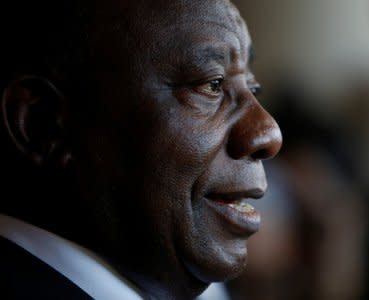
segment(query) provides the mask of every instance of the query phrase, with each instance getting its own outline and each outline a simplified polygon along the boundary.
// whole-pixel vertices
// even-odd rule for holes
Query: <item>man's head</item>
[[[65,4],[58,14],[61,24],[47,7],[38,17],[51,22],[36,26],[39,31],[26,37],[28,42],[21,50],[18,36],[13,33],[24,35],[25,24],[33,19],[32,14],[23,14],[8,37],[7,50],[16,47],[15,54],[9,51],[4,74],[3,117],[8,134],[27,159],[37,164],[38,184],[25,175],[29,186],[48,191],[38,201],[31,196],[16,205],[32,202],[20,216],[85,245],[107,257],[124,274],[149,294],[159,297],[189,298],[199,292],[210,282],[226,280],[239,274],[245,266],[247,253],[246,240],[259,226],[259,215],[244,201],[262,196],[267,186],[261,160],[273,157],[281,147],[281,135],[276,123],[252,95],[259,87],[250,70],[251,41],[245,25],[235,8],[227,0],[192,1],[97,1],[93,4],[80,0],[69,6]],[[16,215],[17,207],[8,210]],[[28,165],[28,176],[34,168]],[[53,188],[45,187],[45,181]]]

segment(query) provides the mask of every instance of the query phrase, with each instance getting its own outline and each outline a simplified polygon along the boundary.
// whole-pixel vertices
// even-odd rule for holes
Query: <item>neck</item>
[[[163,248],[158,245],[155,246],[151,243],[147,244],[136,236],[135,240],[129,243],[122,241],[122,245],[119,250],[115,251],[114,255],[109,257],[116,259],[110,263],[117,267],[118,271],[125,277],[132,281],[137,287],[147,295],[147,299],[175,299],[182,300],[194,299],[206,289],[208,284],[197,279],[184,265],[174,247],[167,247],[163,252]]]
[[[148,300],[174,299],[179,300],[195,299],[199,295],[206,289],[208,285],[193,278],[190,278],[187,273],[185,276],[180,276],[177,272],[176,274],[163,272],[162,268],[151,268],[151,274],[146,272],[144,276],[136,270],[132,272],[129,271],[123,272],[124,276],[130,279],[146,296]],[[154,274],[153,270],[160,271]]]

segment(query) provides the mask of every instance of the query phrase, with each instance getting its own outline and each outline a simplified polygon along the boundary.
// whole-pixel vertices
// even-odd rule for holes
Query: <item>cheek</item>
[[[197,177],[203,172],[219,150],[224,144],[226,129],[222,126],[218,126],[205,119],[194,118],[189,114],[177,114],[171,113],[169,117],[162,122],[155,132],[146,148],[154,160],[154,163],[157,163],[159,168],[167,168],[167,171],[174,174],[180,174],[183,176]]]
[[[152,205],[162,210],[169,211],[173,218],[167,217],[173,221],[179,217],[181,223],[190,223],[183,220],[192,218],[185,215],[190,212],[192,193],[196,182],[201,175],[208,169],[210,164],[223,145],[225,130],[223,127],[209,126],[212,125],[208,120],[195,118],[184,109],[170,112],[160,113],[160,118],[157,118],[146,134],[145,144],[141,147],[144,151],[142,167],[140,171],[142,176],[144,185],[142,189],[145,193],[142,198],[146,199],[146,205]]]

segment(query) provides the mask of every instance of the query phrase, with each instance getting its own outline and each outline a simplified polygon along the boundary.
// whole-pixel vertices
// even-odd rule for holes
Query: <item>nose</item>
[[[282,145],[282,135],[279,126],[270,114],[253,98],[251,103],[245,110],[245,111],[233,126],[230,133],[227,146],[228,154],[234,159],[250,158],[254,160],[263,160],[272,158],[278,153]]]

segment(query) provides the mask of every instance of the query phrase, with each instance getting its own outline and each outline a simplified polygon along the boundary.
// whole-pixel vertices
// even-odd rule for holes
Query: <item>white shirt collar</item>
[[[127,280],[118,274],[108,263],[91,251],[59,236],[15,218],[0,214],[0,235],[16,244],[30,253],[66,277],[94,299],[97,300],[119,300],[123,299],[136,300],[143,300],[144,298],[137,289]],[[222,284],[213,284],[198,298],[202,300],[210,299],[213,300],[225,300],[229,299]]]
[[[27,251],[66,277],[94,299],[99,300],[119,300],[123,299],[140,300],[144,299],[138,290],[131,283],[121,276],[106,262],[94,253],[72,242],[40,228],[11,217],[0,214],[0,235],[11,241]]]

